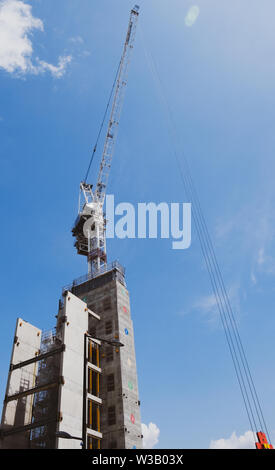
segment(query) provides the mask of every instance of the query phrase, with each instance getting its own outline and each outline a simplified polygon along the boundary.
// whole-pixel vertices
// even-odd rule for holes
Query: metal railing
[[[73,287],[79,286],[80,285],[92,279],[94,279],[108,272],[115,270],[119,271],[122,275],[124,278],[125,274],[125,269],[118,261],[114,261],[114,262],[108,264],[101,267],[95,272],[84,275],[76,279],[70,284],[64,287],[63,288],[62,292],[71,291]]]

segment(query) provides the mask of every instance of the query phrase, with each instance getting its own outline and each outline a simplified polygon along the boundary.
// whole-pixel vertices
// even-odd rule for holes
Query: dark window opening
[[[96,431],[100,432],[100,409],[99,405],[95,404],[90,399],[88,402],[88,427],[93,430]]]
[[[96,328],[95,326],[91,326],[90,328],[89,326],[89,335],[94,338],[96,338]]]
[[[115,390],[115,385],[114,374],[111,374],[107,376],[107,391],[110,392]]]
[[[91,369],[89,369],[88,372],[88,392],[93,395],[97,397],[99,397],[99,392],[100,378],[100,374],[97,372]]]
[[[106,335],[108,335],[112,333],[113,331],[113,323],[111,319],[109,322],[108,320],[105,324],[105,331]]]
[[[105,311],[111,309],[111,300],[110,298],[106,298],[103,302],[103,308]]]
[[[108,407],[108,424],[109,426],[117,424],[116,423],[116,411],[115,406],[110,406],[112,407]]]
[[[89,341],[88,350],[88,361],[94,365],[98,367],[99,367],[99,346],[91,341]]]

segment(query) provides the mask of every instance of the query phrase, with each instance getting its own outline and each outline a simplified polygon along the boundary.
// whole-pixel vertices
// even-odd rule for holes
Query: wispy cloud
[[[64,75],[67,66],[72,60],[72,56],[60,56],[58,59],[58,64],[54,65],[38,58],[32,59],[33,53],[32,34],[34,30],[44,31],[44,26],[42,20],[32,15],[32,7],[20,0],[2,0],[0,3],[0,68],[4,69],[8,73],[20,75],[33,74],[40,74],[49,71],[54,77],[59,78]]]
[[[255,449],[255,444],[253,435],[252,431],[248,431],[243,434],[244,435],[237,436],[236,432],[233,432],[231,436],[228,438],[223,438],[216,440],[212,440],[210,444],[210,449]]]
[[[238,255],[242,257],[245,261],[245,265],[250,267],[250,277],[252,284],[256,285],[260,274],[267,274],[271,275],[275,274],[275,257],[271,254],[274,252],[275,230],[275,218],[273,208],[273,204],[269,198],[266,198],[268,202],[264,205],[260,203],[255,203],[242,206],[232,217],[227,220],[220,221],[216,228],[216,242],[224,244],[225,242],[231,245],[230,251],[238,248]],[[234,242],[235,248],[231,248]]]
[[[253,270],[252,270],[250,274],[250,276],[251,280],[254,285],[257,283],[257,279]]]
[[[218,317],[218,309],[215,295],[211,294],[203,297],[193,304],[193,309],[198,311],[204,315],[206,315],[209,321],[212,322],[216,321]]]
[[[187,313],[198,312],[208,324],[215,327],[220,324],[220,314],[217,303],[216,297],[213,293],[200,298],[195,302],[193,304]],[[240,285],[236,282],[227,289],[227,294],[230,302],[236,314],[240,311]]]
[[[198,6],[194,5],[190,7],[185,18],[185,24],[188,28],[189,27],[193,26],[196,21],[198,17],[200,12],[200,8]]]
[[[79,57],[87,57],[91,55],[91,51],[86,49],[84,49],[85,45],[85,42],[83,38],[79,35],[69,38],[69,41],[73,47],[74,47],[75,51],[74,55],[76,55]]]
[[[143,444],[144,449],[151,449],[158,443],[160,431],[156,424],[150,422],[148,426],[147,425],[142,423]]]
[[[66,70],[68,64],[71,62],[72,58],[71,56],[65,56],[63,57],[59,57],[58,65],[56,65],[56,66],[41,60],[38,60],[39,63],[36,68],[38,74],[39,73],[48,70],[51,74],[57,78],[61,78],[64,74]]]
[[[268,274],[275,274],[275,260],[274,256],[267,254],[266,251],[267,247],[263,246],[258,250],[257,260],[256,258],[256,264],[258,268],[259,272],[265,273]]]
[[[71,37],[69,40],[71,43],[76,44],[83,44],[84,42],[83,38],[82,37],[78,35],[78,36]]]

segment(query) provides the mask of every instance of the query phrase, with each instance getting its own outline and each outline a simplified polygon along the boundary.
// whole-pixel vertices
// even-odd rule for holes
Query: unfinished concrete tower
[[[99,377],[100,384],[99,388],[103,406],[99,407],[101,416],[102,448],[142,448],[140,413],[140,405],[138,391],[133,325],[131,316],[129,296],[126,286],[123,268],[116,262],[107,268],[105,273],[98,277],[85,280],[81,280],[70,287],[71,292],[88,304],[88,309],[94,312],[100,317],[100,321],[96,321],[94,317],[90,316],[89,333],[93,338],[103,338],[109,342],[101,341],[100,367],[102,371]],[[113,339],[122,343],[124,347],[117,347]],[[88,423],[90,409],[88,403]]]
[[[2,448],[15,449],[15,448],[76,449],[83,447],[87,449],[127,449],[142,448],[142,440],[133,329],[130,310],[129,294],[126,288],[123,268],[116,262],[106,268],[102,274],[96,277],[86,276],[73,282],[71,286],[64,289],[58,312],[56,328],[45,333],[21,319],[17,322],[1,425],[0,444]],[[66,432],[72,439],[64,438]]]
[[[86,182],[90,165],[84,182],[80,184],[79,212],[72,231],[78,253],[86,257],[88,262],[88,274],[76,280],[69,286],[63,289],[55,329],[46,333],[22,320],[17,322],[0,432],[0,445],[4,448],[80,448],[80,442],[85,449],[137,449],[142,447],[142,441],[133,327],[131,316],[129,296],[126,286],[124,269],[117,261],[107,265],[106,240],[106,222],[103,210],[107,185],[119,123],[131,54],[133,47],[139,10],[136,5],[131,11],[128,29],[114,89],[114,98],[96,188]]]

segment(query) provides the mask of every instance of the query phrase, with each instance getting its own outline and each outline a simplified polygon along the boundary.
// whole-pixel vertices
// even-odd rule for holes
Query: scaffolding
[[[61,350],[62,343],[56,333],[56,327],[52,330],[42,333],[41,344],[41,352],[44,356],[39,363],[36,381],[37,387],[43,387],[47,384],[50,385],[48,388],[41,390],[34,394],[32,416],[32,423],[39,425],[30,432],[30,448],[54,448],[56,437],[56,422],[58,418],[58,386],[62,381],[59,377],[60,371],[60,354],[55,354],[55,351]],[[40,425],[41,422],[44,423],[46,418],[49,423]],[[51,386],[52,385],[56,384],[57,386]]]
[[[58,420],[57,406],[58,400],[58,389],[62,381],[59,375],[60,371],[60,354],[64,349],[62,342],[56,333],[56,329],[41,333],[37,331],[37,336],[41,337],[40,344],[40,348],[36,350],[34,356],[22,361],[13,363],[13,359],[10,367],[8,384],[4,402],[4,410],[1,431],[1,438],[4,439],[4,447],[9,447],[12,438],[13,446],[14,446],[14,435],[18,435],[16,447],[21,448],[54,448],[56,424]],[[17,335],[15,338],[15,348],[20,345]],[[24,325],[22,321],[18,325],[20,326]]]

